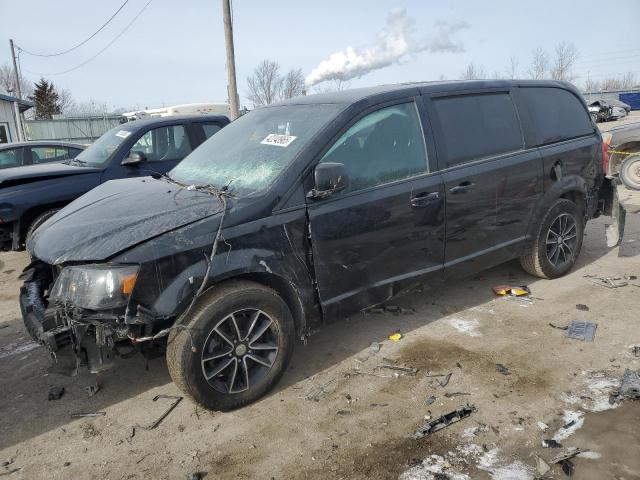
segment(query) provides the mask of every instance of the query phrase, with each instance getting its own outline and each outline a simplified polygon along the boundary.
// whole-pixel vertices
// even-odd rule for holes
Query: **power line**
[[[93,60],[105,51],[114,43],[125,33],[144,11],[149,5],[154,0],[148,0],[148,1],[133,19],[120,31],[116,37],[103,48],[94,55],[87,60],[76,66],[66,70],[60,72],[46,73],[32,71],[24,69],[29,73],[37,75],[48,76],[52,76],[65,74],[73,71],[80,68]]]
[[[40,54],[31,52],[22,48],[18,46],[19,51],[23,52],[30,55],[40,57],[50,57],[59,56],[70,52],[78,48],[86,43],[93,38],[105,27],[109,24],[124,7],[128,2],[130,0],[125,0],[124,2],[110,18],[96,31],[90,36],[80,43],[66,50],[59,52],[51,54]]]

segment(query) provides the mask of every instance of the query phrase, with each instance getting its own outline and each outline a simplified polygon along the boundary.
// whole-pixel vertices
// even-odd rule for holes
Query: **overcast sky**
[[[412,51],[390,66],[378,69],[350,82],[353,87],[377,84],[459,77],[469,62],[482,66],[487,73],[505,72],[511,55],[517,56],[523,77],[530,63],[532,50],[540,46],[551,53],[558,41],[574,42],[580,55],[575,71],[581,84],[588,75],[596,79],[633,70],[640,78],[640,0],[623,0],[608,2],[587,0],[523,2],[517,1],[369,1],[325,0],[320,2],[236,0],[233,5],[238,81],[242,103],[251,106],[246,99],[246,78],[262,59],[276,60],[283,70],[300,67],[306,76],[332,54],[350,46],[359,51],[375,45],[391,12],[406,9],[406,18],[415,20],[414,40],[436,38],[443,25],[467,25],[453,30],[449,39],[459,48],[435,53],[429,49]],[[78,66],[105,47],[135,16],[149,0],[131,0],[109,25],[85,45],[65,55],[48,58],[20,55],[24,75],[35,80],[43,74],[58,85],[71,91],[77,101],[95,100],[113,107],[147,107],[203,101],[222,102],[226,99],[225,51],[220,0],[153,0],[128,31],[96,58],[82,67],[63,75],[48,75]],[[10,62],[9,37],[24,49],[37,53],[51,53],[67,49],[88,38],[125,0],[60,0],[54,1],[0,0],[0,63]]]

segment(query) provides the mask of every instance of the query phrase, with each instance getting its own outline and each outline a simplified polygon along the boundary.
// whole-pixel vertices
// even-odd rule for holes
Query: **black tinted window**
[[[201,124],[197,124],[202,128],[204,135],[205,139],[209,138],[216,133],[221,129],[220,125],[216,123],[199,123]]]
[[[568,91],[557,88],[521,88],[522,93],[538,133],[538,144],[547,144],[593,133],[593,125],[587,112],[579,99]]]
[[[344,164],[349,176],[349,186],[345,191],[354,191],[410,177],[427,172],[427,160],[423,133],[415,104],[411,102],[380,109],[365,116],[348,129],[328,151],[319,162],[335,162]]]
[[[74,158],[83,151],[80,149],[72,147],[68,147],[68,154],[69,158]]]
[[[521,129],[514,105],[509,95],[504,92],[494,94],[467,95],[434,99],[435,108],[441,125],[443,136],[442,141],[448,166],[474,161],[486,157],[518,150],[523,146]]]

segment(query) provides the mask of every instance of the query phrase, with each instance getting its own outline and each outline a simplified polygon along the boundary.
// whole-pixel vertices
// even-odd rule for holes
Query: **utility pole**
[[[21,91],[20,80],[18,71],[16,58],[14,44],[12,39],[10,39],[10,45],[13,63],[13,64],[16,86],[17,97],[22,100]]]
[[[236,77],[233,35],[233,28],[231,16],[230,0],[222,0],[224,26],[226,49],[226,59],[228,79],[228,92],[230,111],[231,121],[235,120],[239,115],[238,99]]]

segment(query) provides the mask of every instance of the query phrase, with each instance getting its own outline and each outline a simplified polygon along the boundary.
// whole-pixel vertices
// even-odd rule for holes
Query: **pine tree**
[[[33,94],[28,98],[34,103],[35,111],[35,119],[52,119],[53,115],[61,113],[61,106],[59,100],[59,95],[53,83],[41,78],[39,82],[36,82]]]

